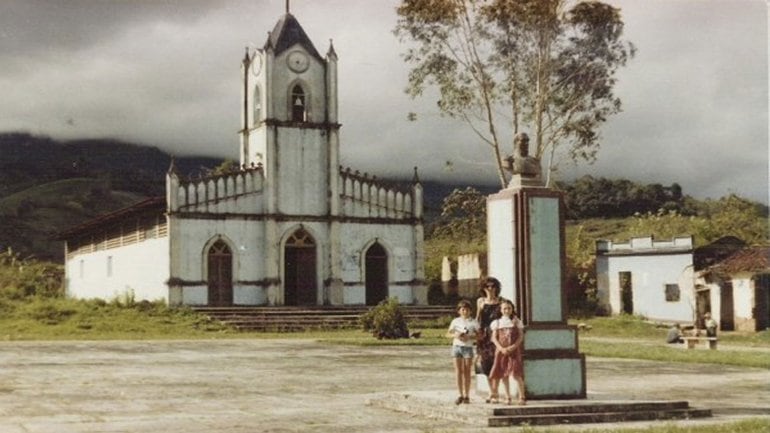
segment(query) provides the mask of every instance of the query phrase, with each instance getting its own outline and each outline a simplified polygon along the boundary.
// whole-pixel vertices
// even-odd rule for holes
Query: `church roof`
[[[300,44],[307,52],[318,59],[323,60],[311,41],[295,17],[291,13],[287,13],[279,19],[269,37],[266,46],[272,46],[276,56],[296,44]]]
[[[55,238],[59,240],[67,240],[102,228],[133,216],[150,213],[163,213],[166,209],[166,199],[163,195],[146,199],[135,204],[109,213],[103,214],[74,227],[58,233]]]

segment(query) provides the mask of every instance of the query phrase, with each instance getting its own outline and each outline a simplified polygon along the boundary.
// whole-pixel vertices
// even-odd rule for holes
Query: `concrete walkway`
[[[459,432],[500,431],[482,427],[485,419],[475,420],[489,409],[478,396],[469,406],[454,407],[453,375],[447,347],[360,347],[327,345],[308,340],[241,340],[185,341],[29,342],[0,342],[0,433],[76,433],[95,432],[234,433],[310,431],[317,432]],[[608,401],[662,400],[688,400],[692,406],[713,409],[715,417],[707,421],[682,421],[687,423],[722,422],[748,416],[770,416],[770,371],[710,365],[667,364],[655,362],[588,358],[587,373],[589,399]],[[414,395],[414,405],[424,409],[424,415],[414,416],[383,409],[371,403],[375,400],[405,393]],[[467,421],[427,415],[436,410],[471,414]],[[623,424],[636,427],[650,423]]]

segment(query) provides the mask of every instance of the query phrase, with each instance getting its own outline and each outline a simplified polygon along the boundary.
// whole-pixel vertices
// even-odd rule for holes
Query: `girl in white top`
[[[458,316],[452,320],[446,335],[447,338],[452,338],[452,356],[454,360],[454,366],[456,377],[456,382],[460,396],[455,400],[455,404],[469,403],[469,396],[471,376],[471,368],[473,363],[474,351],[474,344],[479,327],[478,322],[471,317],[471,304],[466,300],[462,300],[457,305]]]

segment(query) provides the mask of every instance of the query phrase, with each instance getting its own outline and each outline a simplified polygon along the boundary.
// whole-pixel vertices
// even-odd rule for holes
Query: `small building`
[[[761,247],[743,247],[722,260],[698,272],[696,276],[696,288],[699,299],[699,311],[709,311],[722,330],[761,331],[770,328],[770,256],[770,247]]]
[[[610,314],[615,315],[623,313],[643,316],[652,319],[682,322],[692,322],[695,317],[696,307],[693,286],[693,240],[691,236],[677,237],[668,241],[656,241],[651,236],[633,238],[626,242],[618,243],[607,240],[596,241],[596,259],[597,289],[600,305]]]
[[[693,323],[701,329],[703,316],[707,311],[718,322],[720,330],[762,331],[770,326],[770,247],[749,247],[740,239],[730,236],[724,237],[702,247],[693,248],[691,236],[675,238],[669,241],[656,241],[649,237],[635,238],[621,244],[603,240],[597,241],[596,258],[597,286],[600,303],[610,314],[634,314],[657,320],[687,323]]]
[[[403,303],[427,304],[423,265],[422,187],[415,170],[414,181],[398,185],[340,166],[337,66],[338,57],[331,43],[325,56],[320,55],[295,17],[288,12],[278,21],[262,49],[248,50],[241,62],[241,78],[232,84],[241,88],[240,169],[190,180],[179,175],[172,164],[166,179],[166,196],[153,198],[70,229],[59,236],[65,241],[66,292],[70,297],[107,299],[127,295],[137,299],[164,300],[171,304],[219,306],[242,305],[321,305],[374,304],[393,296]]]

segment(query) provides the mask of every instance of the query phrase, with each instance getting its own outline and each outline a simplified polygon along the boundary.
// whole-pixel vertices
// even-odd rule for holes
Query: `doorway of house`
[[[387,251],[376,241],[367,251],[365,255],[365,279],[366,305],[375,305],[386,299],[388,295],[388,268]]]
[[[306,230],[300,228],[290,236],[285,245],[284,256],[284,305],[317,305],[316,257],[316,245],[314,240]]]
[[[706,287],[702,286],[696,286],[696,317],[695,321],[697,329],[704,329],[705,325],[703,319],[706,312],[711,312],[710,290]]]
[[[722,285],[720,293],[720,329],[724,331],[730,331],[735,329],[734,320],[733,286],[731,281],[725,281]]]
[[[224,241],[218,239],[209,249],[207,254],[208,274],[208,305],[213,306],[231,306],[233,302],[232,265],[232,254],[230,249]]]
[[[770,274],[762,274],[754,278],[755,292],[755,309],[756,331],[761,331],[767,329],[770,325],[770,310],[769,306],[770,302]]]
[[[632,276],[631,272],[626,271],[622,272],[619,272],[620,300],[621,308],[621,312],[628,314],[633,314],[633,295]]]

